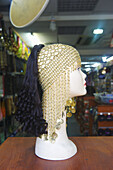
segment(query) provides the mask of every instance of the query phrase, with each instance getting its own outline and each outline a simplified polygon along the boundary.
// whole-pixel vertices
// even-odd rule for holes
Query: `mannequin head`
[[[34,47],[28,60],[26,74],[24,80],[23,86],[20,93],[16,116],[18,121],[24,124],[24,130],[35,132],[36,137],[47,133],[49,141],[53,141],[57,138],[56,130],[61,123],[63,123],[62,118],[63,113],[65,109],[66,101],[71,97],[80,95],[84,95],[86,92],[84,84],[85,84],[85,76],[83,72],[79,69],[77,69],[81,67],[81,60],[78,51],[74,48],[70,46],[61,44],[55,44],[51,45],[44,46],[42,45],[36,46]],[[32,107],[28,105],[32,102]],[[48,124],[48,129],[47,127]]]

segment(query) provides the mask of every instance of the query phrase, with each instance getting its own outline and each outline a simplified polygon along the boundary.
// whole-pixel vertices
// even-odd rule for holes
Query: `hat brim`
[[[12,0],[10,8],[10,20],[13,25],[18,28],[21,28],[27,26],[35,21],[35,20],[39,18],[39,17],[45,9],[48,4],[49,0],[21,0],[17,1],[19,0]]]

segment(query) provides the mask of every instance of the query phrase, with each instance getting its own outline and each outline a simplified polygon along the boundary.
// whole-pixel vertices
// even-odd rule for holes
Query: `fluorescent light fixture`
[[[107,62],[107,56],[103,56],[105,57],[102,57],[102,61],[105,62]]]
[[[85,67],[90,68],[92,66],[90,65],[85,65]]]
[[[112,60],[113,60],[113,56],[112,56],[108,58],[107,61],[108,62]]]
[[[51,21],[50,24],[50,29],[51,31],[55,31],[56,29],[56,25],[55,21]]]
[[[19,33],[22,38],[26,44],[27,46],[32,47],[35,45],[44,44],[40,39],[38,36],[37,34],[37,36],[35,35],[33,34],[35,33],[31,34],[31,32],[26,32],[28,33]]]
[[[89,64],[94,64],[96,62],[81,62],[82,65]]]
[[[102,70],[102,74],[106,74],[106,70]]]
[[[102,34],[103,33],[103,29],[94,29],[93,32],[93,34]]]
[[[80,63],[84,65],[85,64],[89,64],[89,62],[82,62]]]
[[[50,23],[50,29],[51,31],[55,31],[56,29],[56,24],[55,19],[56,18],[52,17]]]
[[[101,64],[99,63],[95,63],[91,66],[93,67],[97,67]]]
[[[90,71],[92,69],[89,68],[84,69],[86,70],[86,72]]]
[[[0,28],[0,31],[2,31],[2,28]]]

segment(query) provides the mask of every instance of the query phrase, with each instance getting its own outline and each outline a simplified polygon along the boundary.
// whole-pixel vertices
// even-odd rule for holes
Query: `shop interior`
[[[109,4],[106,0],[68,0],[50,0],[47,6],[39,18],[29,25],[23,28],[18,28],[13,25],[9,17],[10,5],[11,1],[7,0],[0,0],[0,145],[9,137],[27,137],[32,135],[22,131],[22,125],[17,122],[15,118],[16,104],[18,98],[18,94],[21,88],[26,70],[27,61],[34,45],[38,44],[42,44],[46,45],[60,43],[72,46],[79,51],[81,58],[81,70],[87,75],[86,83],[87,95],[76,97],[73,99],[75,104],[72,107],[72,100],[67,101],[67,132],[68,136],[113,136],[113,1],[109,0]]]

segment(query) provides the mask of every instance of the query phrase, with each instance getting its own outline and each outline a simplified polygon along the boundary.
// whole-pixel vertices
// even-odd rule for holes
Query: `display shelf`
[[[98,121],[98,128],[102,127],[105,128],[105,127],[108,128],[113,128],[113,121]]]
[[[26,68],[26,62],[27,62],[25,58],[22,58],[23,52],[22,54],[22,50],[19,49],[19,45],[21,45],[17,43],[20,41],[22,46],[22,42],[20,39],[15,33],[13,29],[9,27],[9,30],[6,30],[4,21],[2,19],[1,23],[2,29],[0,36],[1,37],[2,35],[3,39],[0,38],[0,108],[2,105],[2,99],[4,102],[4,107],[5,111],[3,111],[3,106],[1,111],[0,109],[0,119],[4,118],[4,122],[3,124],[1,133],[4,134],[4,140],[9,136],[12,134],[15,129],[14,120],[15,102],[17,99],[17,95],[21,88],[25,72]],[[20,53],[16,53],[18,49],[20,51]],[[3,140],[3,136],[2,134],[2,138]],[[1,135],[0,137],[1,139]]]
[[[78,97],[77,100],[77,110],[76,117],[80,125],[80,129],[82,134],[85,136],[92,136],[93,134],[93,122],[94,120],[93,111],[97,104],[96,103],[94,99],[94,96],[85,96],[81,97]]]
[[[97,106],[98,116],[98,135],[103,136],[107,136],[112,135],[113,137],[113,105],[107,105],[109,104],[104,105],[102,104]]]
[[[113,105],[105,104],[98,104],[98,108],[97,109],[98,113],[103,112],[113,112]]]

